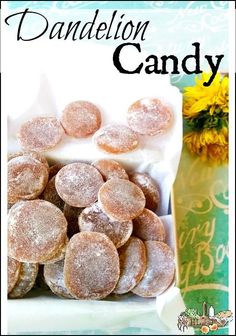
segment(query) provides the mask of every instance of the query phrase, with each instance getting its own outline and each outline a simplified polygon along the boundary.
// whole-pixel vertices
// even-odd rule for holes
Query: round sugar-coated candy
[[[8,155],[8,161],[16,157],[23,156],[28,156],[39,161],[45,165],[48,170],[49,170],[49,165],[45,156],[44,157],[41,153],[34,151],[23,151],[25,152],[21,152],[13,153]]]
[[[63,211],[68,223],[67,234],[68,237],[70,238],[75,234],[79,232],[79,230],[78,219],[80,214],[83,210],[85,208],[81,208],[73,207],[65,203],[64,205],[64,209]]]
[[[129,152],[137,148],[139,143],[137,134],[128,127],[124,125],[109,125],[102,128],[95,133],[94,137],[94,141],[97,147],[101,150],[107,153],[119,154]]]
[[[160,196],[159,189],[156,182],[147,174],[145,173],[134,172],[134,173],[129,174],[130,181],[131,181],[137,185],[142,190],[144,194],[146,199],[146,203],[145,207],[148,209],[155,211],[158,209],[158,206],[160,202]]]
[[[89,207],[84,209],[79,217],[79,225],[80,231],[90,231],[103,233],[108,236],[117,248],[125,244],[127,240],[128,240],[132,233],[133,227],[132,221],[118,222],[120,221],[110,219],[102,210],[97,202]]]
[[[93,104],[87,101],[84,101],[76,101],[71,103],[66,106],[64,110],[62,115],[61,122],[67,134],[73,137],[80,138],[86,137],[91,135],[95,133],[100,127],[101,123],[101,114],[99,109]]]
[[[66,240],[67,222],[61,210],[54,205],[44,200],[35,200],[31,201],[21,201],[15,204],[10,210],[8,216],[8,240],[9,256],[22,262],[39,263],[52,257],[64,246]]]
[[[131,220],[141,214],[144,208],[145,204],[145,197],[141,189],[133,183],[127,180],[114,178],[109,180],[103,184],[99,191],[98,195],[98,199],[103,211],[111,218],[121,221],[126,221]]]
[[[142,213],[137,217],[133,220],[134,230],[133,229],[133,234],[143,240],[147,240],[164,241],[165,239],[165,231],[164,226],[160,218],[155,213],[150,210],[146,209],[144,209]]]
[[[152,241],[145,241],[144,243],[146,248],[147,258],[147,268],[144,276],[137,286],[132,289],[133,293],[142,297],[155,297],[159,295],[165,291],[170,285],[173,280],[175,272],[175,268],[174,257],[173,253],[169,246],[162,242]]]
[[[45,265],[44,268],[44,278],[46,283],[54,294],[60,297],[65,298],[73,298],[67,289],[64,282],[64,259],[57,262],[50,264]]]
[[[21,156],[11,159],[8,163],[8,203],[14,203],[22,199],[34,199],[38,197],[42,192],[46,186],[48,179],[48,170],[44,164],[33,158],[29,156]]]
[[[127,119],[129,125],[132,130],[143,135],[155,135],[159,133],[163,133],[165,131],[170,127],[173,117],[172,112],[169,107],[165,106],[159,99],[153,98],[144,98],[137,101],[130,106],[128,110]]]
[[[123,167],[117,161],[106,159],[100,159],[102,160],[98,160],[92,163],[93,166],[97,168],[103,177],[105,181],[110,180],[108,179],[114,178],[129,179],[128,175]]]
[[[9,297],[12,298],[20,298],[26,295],[33,287],[35,283],[38,272],[38,264],[32,263],[21,263],[20,271],[18,279],[14,287],[10,293],[9,292]]]
[[[64,131],[59,121],[54,117],[36,117],[28,121],[21,125],[18,136],[21,146],[26,150],[33,150],[41,152],[46,151],[55,147],[62,139],[64,135]]]
[[[18,261],[10,257],[8,257],[8,289],[8,293],[10,293],[14,287],[17,281],[19,276],[21,263]]]
[[[141,280],[145,272],[146,268],[146,251],[144,243],[138,238],[134,237],[130,237],[130,239],[122,247],[118,249],[120,264],[120,277],[116,287],[113,292],[116,294],[124,294],[132,290]]]
[[[73,163],[65,166],[57,173],[55,183],[56,188],[59,195],[66,203],[72,206],[77,207],[85,207],[90,205],[94,203],[97,199],[97,195],[100,188],[104,182],[102,177],[98,170],[92,166],[88,164],[84,163]]]
[[[45,189],[42,195],[42,198],[47,201],[53,204],[63,211],[64,206],[64,202],[58,194],[55,185],[55,176],[53,176],[49,181],[47,184]]]
[[[66,287],[72,296],[79,299],[103,299],[113,291],[118,281],[120,272],[119,265],[119,258],[118,253],[114,245],[106,235],[96,232],[80,232],[72,237],[68,245],[66,253],[64,269],[64,279]]]

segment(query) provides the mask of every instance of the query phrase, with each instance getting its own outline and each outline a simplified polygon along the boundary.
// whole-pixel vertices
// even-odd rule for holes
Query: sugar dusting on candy
[[[39,267],[37,263],[21,263],[21,265],[19,277],[17,282],[13,289],[9,294],[10,299],[11,298],[19,298],[25,296],[33,287],[35,283],[38,272]]]
[[[98,148],[108,153],[112,153],[116,154],[128,152],[133,150],[137,147],[139,143],[137,134],[128,127],[124,125],[109,125],[102,128],[94,134],[94,141]]]
[[[97,161],[91,164],[97,168],[103,177],[105,181],[112,178],[116,178],[129,179],[128,175],[125,170],[118,162],[113,160],[102,159]]]
[[[37,160],[32,157],[23,155],[11,159],[8,163],[8,193],[9,203],[14,203],[20,199],[35,199],[41,194],[45,187],[48,181],[48,169],[44,164]]]
[[[64,244],[61,245],[56,253],[55,253],[43,260],[39,263],[45,265],[52,264],[59,261],[64,259],[65,257],[66,249],[70,238],[66,237]]]
[[[144,243],[146,248],[147,256],[147,268],[143,278],[140,282],[132,291],[133,293],[143,297],[154,297],[161,294],[168,288],[172,281],[174,277],[175,271],[174,256],[172,251],[169,246],[162,242],[152,241],[145,241]]]
[[[64,259],[59,261],[52,264],[46,265],[44,267],[44,277],[45,281],[54,294],[61,297],[66,298],[73,298],[67,289],[65,285],[64,278]]]
[[[116,287],[113,293],[120,294],[124,294],[130,291],[139,283],[143,276],[145,272],[146,268],[146,251],[145,246],[139,238],[135,237],[130,237],[130,238],[125,245],[118,249],[119,256],[120,262],[120,277]]]
[[[134,231],[134,235],[138,237],[143,240],[147,240],[164,241],[165,239],[165,231],[164,226],[160,218],[153,212],[147,209],[143,209],[145,210],[137,217],[133,220]]]
[[[67,222],[62,212],[55,205],[43,200],[34,200],[32,201],[22,201],[17,203],[10,209],[8,217],[8,238],[9,256],[23,262],[32,262],[38,263],[50,257],[57,252],[60,247],[65,244],[67,226]]]
[[[95,133],[99,128],[101,124],[101,114],[99,109],[93,104],[87,101],[76,101],[67,105],[64,110],[62,115],[61,122],[67,134],[74,137],[81,138],[86,137]]]
[[[110,219],[102,210],[98,203],[96,203],[91,206],[83,210],[79,217],[79,223],[80,231],[91,231],[103,233],[107,235],[111,240],[117,248],[125,244],[131,235],[133,227],[132,221],[118,222],[120,221]]]
[[[145,197],[141,189],[133,183],[127,180],[119,179],[110,179],[102,186],[99,192],[98,196],[99,202],[104,212],[111,218],[123,221],[131,220],[139,215],[143,211],[145,204]]]
[[[95,232],[80,232],[72,237],[67,248],[65,262],[64,270],[65,284],[71,294],[78,299],[102,299],[111,293],[114,289],[119,278],[119,258],[118,253],[114,245],[108,237],[103,234]]]
[[[132,130],[143,135],[155,135],[159,133],[163,133],[165,131],[170,127],[173,117],[172,112],[167,106],[163,105],[161,101],[155,98],[144,98],[137,101],[130,106],[128,110],[127,119],[129,125]]]
[[[160,202],[160,196],[159,189],[157,184],[148,174],[135,172],[129,175],[130,181],[131,181],[141,188],[144,194],[146,199],[146,203],[145,207],[149,209],[154,211],[158,209],[158,206]]]
[[[39,161],[44,164],[47,168],[48,169],[49,169],[49,165],[46,158],[40,153],[32,150],[31,151],[27,151],[14,153],[8,155],[8,161],[16,157],[23,156],[28,156]]]
[[[21,125],[18,136],[21,146],[26,150],[45,151],[54,148],[62,139],[64,135],[64,130],[60,123],[56,118],[52,117],[36,117]]]
[[[18,261],[10,257],[8,257],[8,267],[7,271],[8,273],[7,277],[8,283],[8,294],[13,289],[16,283],[19,276],[21,263]]]
[[[94,203],[97,199],[98,191],[104,182],[102,177],[98,170],[90,165],[83,163],[73,163],[65,166],[57,173],[55,183],[57,191],[60,197],[68,204],[75,207],[85,207],[90,205]]]

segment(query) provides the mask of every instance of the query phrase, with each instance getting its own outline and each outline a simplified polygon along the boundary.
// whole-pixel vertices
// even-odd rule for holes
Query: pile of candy
[[[53,293],[64,298],[87,299],[102,299],[112,293],[119,294],[130,292],[143,297],[155,297],[167,289],[174,278],[175,268],[173,252],[165,242],[165,227],[156,213],[160,200],[159,188],[149,175],[136,172],[126,172],[119,162],[112,160],[99,160],[91,164],[79,162],[75,162],[65,165],[59,163],[50,167],[42,152],[52,148],[60,142],[66,132],[69,136],[84,137],[94,133],[94,140],[98,148],[110,153],[121,153],[134,149],[138,144],[138,133],[153,135],[166,129],[171,119],[171,112],[156,99],[143,99],[132,105],[128,112],[128,121],[130,128],[124,125],[108,126],[98,130],[101,124],[101,117],[99,109],[91,103],[82,101],[71,103],[64,110],[61,122],[51,117],[37,117],[20,126],[19,139],[24,151],[9,156],[8,167],[8,199],[9,205],[8,228],[8,292],[10,298],[22,297],[33,288],[38,274],[39,265],[43,265],[43,279]]]

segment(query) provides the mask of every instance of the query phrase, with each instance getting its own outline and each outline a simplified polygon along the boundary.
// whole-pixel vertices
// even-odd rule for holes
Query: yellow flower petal
[[[217,109],[217,112],[220,108],[223,112],[224,111],[228,112],[228,77],[221,78],[221,74],[217,73],[213,81],[209,87],[204,87],[202,82],[208,81],[212,73],[204,73],[203,71],[201,77],[195,77],[196,86],[186,87],[184,91],[184,116],[188,118],[193,117],[197,117],[198,113],[204,110],[209,110],[209,114],[213,115]]]
[[[184,142],[191,153],[191,154],[195,154],[199,156],[203,161],[209,161],[215,164],[223,164],[228,162],[228,131],[225,126],[220,132],[214,129],[205,129],[200,132],[190,132],[184,136]]]
[[[201,111],[207,109],[209,101],[209,98],[207,97],[205,98],[200,99],[193,104],[190,109],[190,113],[194,114],[192,115],[196,114],[196,113]]]

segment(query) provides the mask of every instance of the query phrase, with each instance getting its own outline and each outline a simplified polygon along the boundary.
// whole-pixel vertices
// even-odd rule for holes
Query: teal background
[[[222,9],[227,9],[229,5],[227,1],[8,1],[8,5],[11,9],[30,6],[30,8],[41,8],[39,9],[55,7],[64,9],[71,8],[79,8],[94,9],[98,8],[111,9],[136,9],[164,8],[175,9],[185,9],[186,7],[196,9],[196,8],[213,9],[219,8]]]

